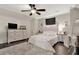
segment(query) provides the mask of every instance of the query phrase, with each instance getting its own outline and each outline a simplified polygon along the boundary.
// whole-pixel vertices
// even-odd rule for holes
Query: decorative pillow
[[[44,35],[53,36],[57,34],[57,32],[51,31],[44,31],[43,33]]]
[[[48,26],[44,26],[43,31],[50,31],[57,32],[57,25],[46,25]]]

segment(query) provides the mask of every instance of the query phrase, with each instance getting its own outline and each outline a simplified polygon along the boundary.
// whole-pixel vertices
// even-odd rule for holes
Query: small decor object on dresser
[[[21,31],[22,30],[26,30],[26,26],[20,26]]]

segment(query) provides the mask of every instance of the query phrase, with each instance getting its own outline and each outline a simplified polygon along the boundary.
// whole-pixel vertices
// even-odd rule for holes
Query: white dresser
[[[15,41],[22,40],[23,39],[27,39],[28,38],[27,31],[25,30],[20,30],[12,29],[8,29],[8,43]]]

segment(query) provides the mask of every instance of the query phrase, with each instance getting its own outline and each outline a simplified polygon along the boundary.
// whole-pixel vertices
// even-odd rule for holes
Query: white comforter
[[[54,52],[56,51],[52,48],[52,44],[53,46],[58,40],[57,39],[57,35],[56,34],[52,34],[42,33],[44,34],[40,34],[31,36],[30,40],[29,38],[29,43],[33,44],[37,46],[46,50],[49,50]]]

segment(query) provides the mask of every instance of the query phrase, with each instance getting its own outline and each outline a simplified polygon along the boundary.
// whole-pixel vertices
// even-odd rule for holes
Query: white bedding
[[[51,32],[44,32],[46,33],[35,35],[31,36],[30,40],[29,38],[29,43],[33,44],[37,46],[46,50],[49,50],[54,52],[55,54],[55,50],[52,48],[52,44],[53,46],[58,40],[57,39],[57,35],[55,33]]]

